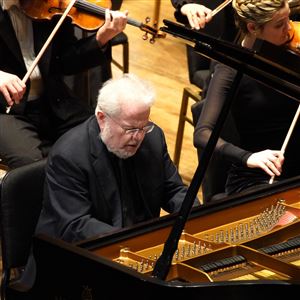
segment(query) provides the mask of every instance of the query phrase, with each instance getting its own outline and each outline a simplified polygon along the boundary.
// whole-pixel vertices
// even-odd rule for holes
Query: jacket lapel
[[[34,48],[36,56],[37,56],[49,37],[52,31],[52,26],[49,26],[50,22],[49,21],[46,21],[42,22],[33,22],[33,28],[34,44],[35,48]],[[49,72],[50,62],[51,53],[52,47],[52,43],[50,43],[46,49],[40,60],[39,65],[40,68],[42,73],[46,74]]]
[[[135,155],[134,165],[134,169],[136,174],[137,181],[137,185],[139,190],[139,195],[141,196],[141,200],[144,204],[144,208],[147,212],[148,216],[153,217],[151,210],[151,205],[154,201],[149,201],[149,194],[151,195],[149,188],[146,183],[150,181],[152,182],[156,179],[151,176],[149,179],[149,174],[153,174],[154,173],[150,170],[153,166],[155,169],[155,164],[152,163],[151,160],[152,155],[149,153],[149,149],[145,147],[143,147],[143,143]],[[147,165],[145,165],[145,161],[147,161]],[[147,170],[147,172],[145,172],[145,167]],[[144,158],[146,157],[147,159]]]
[[[91,121],[89,124],[89,138],[93,168],[97,178],[98,187],[102,195],[100,196],[104,199],[104,203],[108,208],[111,214],[111,217],[114,223],[113,226],[122,226],[121,209],[121,203],[119,189],[117,188],[118,184],[111,164],[109,159],[107,150],[105,146],[99,139],[99,127],[97,122],[96,117],[92,117]]]
[[[4,43],[6,43],[8,47],[12,52],[15,56],[18,61],[19,61],[23,68],[25,68],[24,62],[22,56],[21,50],[11,23],[7,12],[2,10],[2,8],[0,8],[0,36]],[[9,22],[6,21],[9,20]]]
[[[23,59],[21,50],[8,14],[7,11],[3,11],[0,6],[0,38],[6,43],[8,47],[15,56],[22,66],[22,68],[26,68]],[[52,26],[49,26],[50,22],[48,21],[42,22],[37,22],[33,21],[33,31],[35,51],[36,55],[38,54],[50,35],[52,30]],[[43,63],[43,71],[47,73],[49,69],[50,59],[49,58],[51,54],[51,42],[45,51],[41,59]]]

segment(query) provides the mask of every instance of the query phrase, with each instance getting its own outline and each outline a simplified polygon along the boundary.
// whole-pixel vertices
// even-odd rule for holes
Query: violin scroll
[[[148,35],[151,35],[151,37],[149,41],[152,45],[154,43],[156,38],[163,38],[167,35],[166,34],[156,29],[157,28],[157,24],[155,22],[153,27],[146,25],[150,22],[150,18],[148,17],[145,18],[145,23],[140,23],[139,25],[135,25],[137,26],[143,31],[145,32],[142,38],[144,39],[142,40],[148,40]],[[130,18],[128,21],[129,24],[134,25],[129,22],[131,22]]]

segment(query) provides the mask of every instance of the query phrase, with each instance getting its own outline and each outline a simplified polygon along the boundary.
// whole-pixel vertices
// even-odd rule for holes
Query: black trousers
[[[36,100],[27,103],[26,110],[24,115],[20,115],[0,114],[0,157],[3,163],[7,165],[10,169],[25,165],[44,158],[48,154],[50,147],[54,142],[49,133],[49,124],[46,113],[43,113],[41,109],[41,100]]]

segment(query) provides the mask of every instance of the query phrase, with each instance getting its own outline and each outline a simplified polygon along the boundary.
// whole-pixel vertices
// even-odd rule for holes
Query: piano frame
[[[33,252],[36,263],[37,276],[34,286],[30,293],[30,299],[72,300],[79,299],[116,299],[122,297],[134,299],[150,299],[166,295],[175,299],[186,297],[204,297],[228,299],[263,299],[269,297],[276,300],[300,291],[300,251],[297,243],[300,232],[300,176],[252,191],[225,198],[210,205],[192,209],[184,223],[184,231],[180,232],[176,253],[171,253],[170,267],[165,279],[151,275],[156,263],[159,259],[166,243],[181,216],[177,214],[170,215],[134,226],[111,234],[95,237],[77,244],[72,244],[46,236],[38,235],[33,238]],[[279,64],[280,59],[272,61],[266,55],[256,53],[258,50],[248,51],[164,19],[165,26],[161,30],[196,44],[194,49],[211,58],[222,62],[274,88],[296,100],[300,100],[299,78],[299,58],[296,64],[289,65]],[[189,196],[191,200],[199,187],[205,167],[200,166],[200,178],[197,171]],[[279,49],[276,53],[280,58],[285,52]],[[265,44],[257,43],[259,49],[264,49]],[[295,248],[289,246],[297,240]],[[212,150],[207,152],[209,158]]]
[[[151,264],[146,268],[145,263],[151,255],[153,260],[159,254],[174,222],[176,215],[169,215],[153,221],[140,224],[131,228],[100,237],[90,239],[74,245],[42,235],[34,236],[33,247],[34,253],[37,263],[37,279],[33,291],[36,299],[84,299],[82,294],[89,294],[91,299],[116,299],[122,296],[132,299],[153,299],[153,297],[166,294],[173,299],[179,299],[183,297],[196,296],[227,299],[263,299],[267,297],[274,299],[280,299],[291,292],[300,292],[300,270],[298,266],[282,260],[285,254],[277,256],[269,255],[259,250],[275,244],[283,243],[292,238],[300,236],[300,176],[284,182],[277,183],[269,187],[227,198],[212,205],[198,208],[192,210],[180,239],[179,245],[186,247],[194,245],[194,240],[200,240],[207,243],[212,251],[191,254],[177,261],[174,259],[166,280],[159,279],[151,276]],[[292,212],[298,217],[284,225],[275,227],[266,232],[255,235],[244,240],[237,240],[227,243],[209,240],[221,229],[232,228],[248,219],[259,215],[268,208],[274,206],[278,201],[282,202],[288,212]],[[246,265],[254,267],[253,274],[263,269],[270,273],[274,272],[280,279],[264,278],[259,278],[255,280],[237,280],[231,276],[235,272],[242,278],[245,271],[240,272],[239,267],[244,268],[243,263],[227,267],[227,271],[223,274],[224,269],[207,273],[199,269],[202,265],[239,255],[246,257]],[[300,262],[300,248],[294,250],[289,250]]]

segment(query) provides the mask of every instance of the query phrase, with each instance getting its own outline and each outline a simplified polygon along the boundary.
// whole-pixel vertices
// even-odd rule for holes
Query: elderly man
[[[37,228],[37,233],[43,233],[72,242],[82,240],[92,236],[110,232],[140,222],[159,217],[161,208],[171,213],[176,211],[180,208],[187,190],[182,181],[175,166],[169,156],[163,131],[149,119],[151,107],[154,103],[155,93],[148,83],[132,74],[125,74],[121,78],[109,80],[100,91],[95,115],[80,125],[72,129],[59,139],[52,149],[48,161],[46,172],[45,199],[42,211]],[[199,202],[196,198],[195,205]]]

